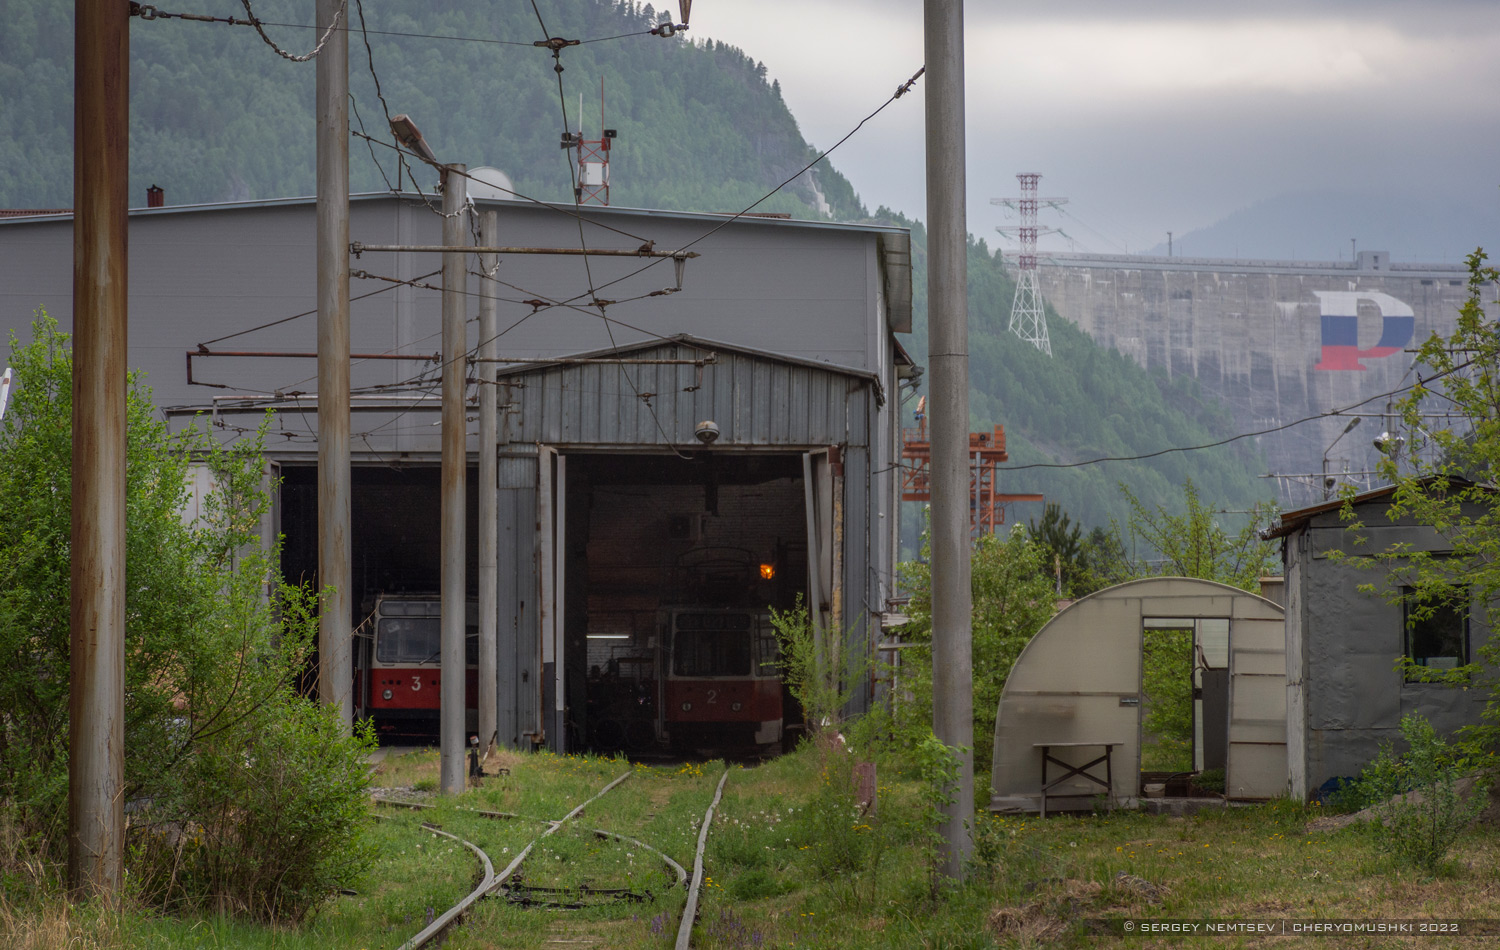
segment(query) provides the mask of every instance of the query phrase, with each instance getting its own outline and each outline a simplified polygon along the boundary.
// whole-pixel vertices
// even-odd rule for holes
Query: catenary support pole
[[[972,751],[972,687],[968,420],[968,383],[966,267],[964,37],[962,0],[925,0],[926,148],[931,404],[931,558],[934,725],[935,736],[948,747],[961,747],[959,773],[941,829],[945,843],[942,872],[958,880],[972,848],[969,826],[974,814]]]
[[[322,591],[319,619],[319,695],[325,704],[336,707],[341,721],[348,729],[353,717],[351,545],[349,256],[348,73],[348,31],[332,30],[316,61],[316,204],[318,404],[318,582]],[[316,0],[316,25],[326,31],[341,9],[340,0]]]
[[[447,795],[463,791],[465,779],[466,600],[466,444],[467,334],[465,314],[466,274],[464,244],[465,165],[447,165],[443,172],[443,244],[461,249],[443,256],[441,342],[442,359],[441,414],[441,518],[440,595],[441,600],[440,789]]]
[[[477,551],[478,555],[478,733],[482,746],[496,738],[498,695],[498,523],[497,500],[498,387],[494,384],[496,379],[498,286],[493,280],[481,280],[479,311],[479,361],[477,368],[479,378],[478,499]],[[487,210],[480,214],[480,243],[493,246],[498,240],[499,215],[497,211]],[[492,277],[498,266],[498,255],[480,255],[481,272]]]
[[[69,885],[78,895],[117,898],[123,881],[123,785],[125,617],[127,278],[128,178],[128,5],[114,0],[77,0],[75,5],[74,286],[70,646],[71,650],[68,863]]]

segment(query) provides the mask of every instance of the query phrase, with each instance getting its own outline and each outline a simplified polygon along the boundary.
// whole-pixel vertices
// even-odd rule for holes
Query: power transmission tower
[[[1021,189],[1020,198],[991,198],[991,204],[1014,208],[1018,211],[1021,223],[1015,226],[1001,226],[996,229],[1003,234],[1015,234],[1019,240],[1018,274],[1009,326],[1010,331],[1048,355],[1052,356],[1043,303],[1037,284],[1037,239],[1040,234],[1055,232],[1056,228],[1039,228],[1038,211],[1042,203],[1055,208],[1067,202],[1067,198],[1038,198],[1037,191],[1040,173],[1017,173]]]

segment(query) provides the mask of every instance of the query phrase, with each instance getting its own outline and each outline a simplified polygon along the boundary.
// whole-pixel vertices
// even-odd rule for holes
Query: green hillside
[[[550,35],[592,41],[562,50],[562,94],[550,52],[530,45],[544,35],[528,3],[487,4],[468,0],[437,0],[422,4],[365,4],[371,52],[365,50],[357,5],[351,0],[350,81],[355,110],[368,133],[390,140],[370,69],[371,58],[390,112],[411,114],[440,158],[472,165],[496,165],[512,175],[519,190],[538,199],[570,200],[571,181],[560,141],[563,102],[576,131],[581,94],[586,137],[598,137],[600,81],[604,85],[606,125],[620,132],[611,159],[613,204],[680,210],[740,211],[807,163],[814,155],[763,66],[733,47],[639,34],[667,18],[666,10],[609,0],[546,0],[538,3]],[[160,184],[173,204],[313,194],[315,64],[280,59],[250,28],[188,21],[132,19],[130,194],[143,202],[147,185]],[[68,207],[72,201],[72,4],[45,0],[6,0],[6,27],[0,31],[0,123],[11,132],[0,141],[0,207]],[[848,219],[865,213],[847,180],[825,165],[758,209],[810,215],[820,192],[834,216]],[[351,141],[351,188],[356,191],[384,191],[397,174],[393,151]],[[310,24],[311,0],[257,0],[253,9],[267,23]],[[243,6],[230,0],[186,0],[161,10],[244,17]],[[305,53],[316,40],[312,29],[266,28],[282,48]],[[480,42],[383,35],[390,32],[473,38]],[[436,176],[422,169],[417,180],[428,189]]]
[[[471,0],[434,0],[428,4],[366,5],[370,55],[358,30],[350,35],[351,91],[361,126],[384,138],[387,122],[368,67],[371,55],[390,111],[412,114],[439,157],[504,168],[526,195],[567,201],[572,183],[560,143],[562,100],[574,127],[581,93],[588,136],[598,135],[598,84],[604,80],[607,126],[620,130],[612,156],[613,204],[678,210],[723,211],[743,209],[814,156],[764,67],[733,46],[638,35],[666,17],[666,11],[610,0],[537,0],[550,35],[596,41],[562,50],[562,95],[550,53],[529,45],[543,34],[529,3],[487,4]],[[281,60],[249,28],[187,21],[134,19],[131,28],[132,60],[131,194],[143,199],[147,185],[161,184],[172,204],[307,195],[314,191],[313,66]],[[1205,443],[1231,434],[1227,415],[1182,384],[1149,374],[1054,317],[1049,323],[1055,358],[1049,359],[1006,332],[1013,285],[983,242],[970,244],[972,427],[1006,426],[1013,465],[1149,453],[1166,447]],[[6,26],[0,33],[0,121],[12,134],[0,138],[0,207],[68,207],[71,203],[72,5],[48,0],[5,0]],[[1086,528],[1127,518],[1119,481],[1149,506],[1172,503],[1189,476],[1210,505],[1238,510],[1271,492],[1252,475],[1264,470],[1248,442],[1206,452],[1164,455],[1149,461],[1016,471],[1004,477],[1004,490],[1043,492]],[[815,218],[820,196],[836,219],[864,221],[868,212],[846,179],[825,163],[759,208]],[[350,174],[356,191],[384,190],[397,173],[392,151],[353,140]],[[925,234],[921,224],[881,210],[872,220],[912,227],[915,240],[916,354],[925,358]],[[255,10],[266,22],[309,23],[309,0],[257,0]],[[243,17],[234,0],[193,0],[161,9]],[[301,53],[315,42],[312,30],[269,27],[280,45]],[[386,32],[468,37],[484,43],[390,35]],[[434,175],[419,169],[418,183],[430,188]],[[1041,514],[1022,507],[1020,521]]]

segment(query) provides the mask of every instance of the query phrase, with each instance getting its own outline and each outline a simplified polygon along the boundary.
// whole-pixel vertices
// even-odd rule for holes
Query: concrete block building
[[[1423,620],[1411,616],[1411,599],[1402,584],[1400,560],[1365,567],[1351,558],[1369,557],[1399,545],[1440,556],[1452,546],[1440,531],[1404,516],[1393,520],[1387,515],[1394,490],[1389,487],[1358,495],[1352,502],[1359,528],[1353,531],[1341,516],[1342,500],[1287,512],[1267,536],[1281,538],[1286,581],[1287,747],[1292,795],[1305,800],[1331,778],[1357,776],[1385,742],[1398,742],[1401,717],[1415,713],[1426,717],[1442,735],[1479,720],[1488,691],[1416,680],[1404,675],[1398,663],[1404,655],[1419,665],[1440,669],[1483,661],[1477,649],[1490,637],[1484,606],[1474,601],[1464,609],[1442,610]]]

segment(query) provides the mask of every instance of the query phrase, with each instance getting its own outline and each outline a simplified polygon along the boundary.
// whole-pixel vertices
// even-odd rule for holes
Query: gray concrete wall
[[[1403,347],[1410,350],[1433,333],[1450,334],[1466,292],[1467,270],[1459,265],[1394,265],[1374,252],[1362,252],[1357,263],[1247,261],[1057,254],[1039,261],[1039,289],[1057,312],[1103,345],[1116,349],[1144,367],[1196,380],[1207,394],[1222,400],[1233,413],[1238,431],[1262,430],[1357,403],[1407,384],[1412,355],[1401,351],[1359,359],[1364,369],[1333,369],[1323,360],[1324,309],[1337,309],[1318,294],[1349,292],[1386,295],[1392,314],[1409,306],[1415,330]],[[1373,440],[1387,424],[1372,417],[1328,451],[1347,421],[1329,418],[1258,437],[1272,473],[1293,476],[1278,483],[1279,499],[1288,508],[1322,500],[1320,480],[1325,453],[1334,472],[1374,470]],[[1358,301],[1358,347],[1373,350],[1384,331],[1380,297]],[[1359,408],[1361,412],[1384,413],[1387,399],[1382,397]]]
[[[1367,541],[1360,543],[1332,511],[1314,516],[1305,529],[1288,536],[1289,664],[1300,662],[1300,670],[1289,670],[1289,689],[1299,693],[1289,700],[1289,725],[1299,734],[1290,747],[1303,746],[1299,764],[1293,764],[1293,793],[1305,798],[1331,777],[1356,776],[1378,752],[1382,742],[1397,742],[1401,717],[1415,712],[1428,718],[1440,734],[1448,734],[1466,724],[1478,722],[1488,694],[1486,690],[1405,682],[1396,664],[1404,649],[1402,605],[1382,592],[1400,583],[1386,567],[1366,568],[1328,555],[1336,551],[1351,556],[1369,555],[1399,541],[1411,543],[1415,549],[1439,552],[1449,547],[1434,531],[1406,520],[1388,522],[1382,502],[1361,506]],[[1470,650],[1473,661],[1481,660],[1476,649],[1489,638],[1483,610],[1475,606],[1470,615]],[[1361,585],[1374,585],[1375,592],[1359,591]]]

